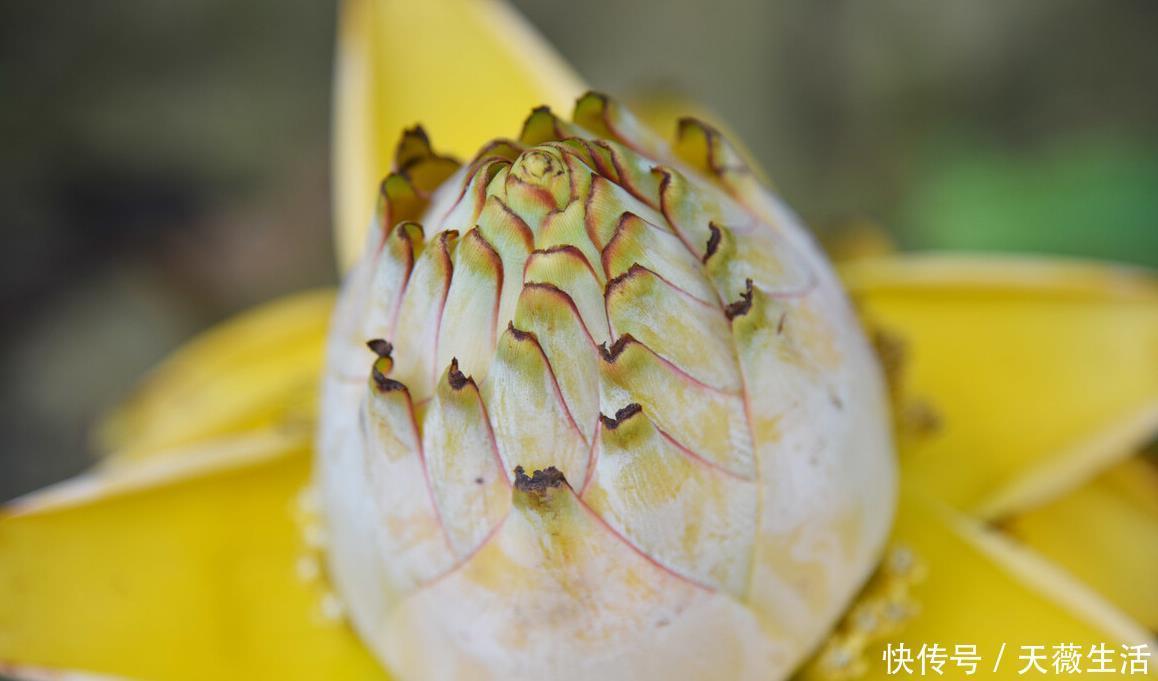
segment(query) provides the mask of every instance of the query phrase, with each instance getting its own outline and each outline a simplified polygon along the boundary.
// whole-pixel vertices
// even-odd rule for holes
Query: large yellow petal
[[[1061,261],[939,256],[916,256],[851,263],[841,272],[869,327],[901,340],[903,358],[899,375],[902,474],[951,504],[992,518],[1022,508],[1074,487],[1132,451],[1158,430],[1158,284],[1152,275],[1139,271]],[[925,433],[915,435],[910,420],[924,426]]]
[[[315,521],[298,499],[309,477],[309,449],[272,437],[236,443],[229,454],[169,460],[155,458],[62,485],[14,503],[0,514],[0,670],[35,668],[67,669],[149,681],[383,679],[382,673],[333,610],[332,597],[327,597],[311,538]]]
[[[581,81],[525,20],[500,0],[346,0],[343,5],[337,63],[334,170],[336,236],[339,260],[345,270],[357,257],[373,211],[378,184],[390,169],[394,146],[404,128],[420,123],[430,132],[439,150],[468,158],[490,138],[517,135],[518,127],[532,107],[545,104],[567,111],[584,89]]]
[[[1003,523],[1002,527],[1042,555],[1062,566],[1153,631],[1158,631],[1158,472],[1153,461],[1135,456],[1115,466],[1093,480],[1070,493]]]
[[[910,489],[902,494],[892,548],[880,570],[828,642],[802,674],[809,679],[883,679],[889,676],[884,654],[890,643],[895,650],[902,644],[912,653],[911,676],[939,676],[931,667],[923,675],[918,654],[922,647],[941,646],[942,673],[946,678],[964,678],[966,668],[947,658],[959,652],[957,646],[974,646],[978,656],[976,677],[1021,679],[1018,673],[1029,661],[1018,657],[1031,654],[1021,646],[1044,645],[1042,666],[1052,674],[1053,645],[1076,644],[1082,651],[1081,667],[1086,668],[1089,647],[1105,642],[1114,656],[1113,671],[1119,671],[1122,644],[1155,646],[1148,632],[1065,573],[999,533]],[[925,656],[926,664],[938,656]]]
[[[214,328],[189,342],[153,371],[131,399],[115,411],[97,431],[98,448],[113,453],[113,462],[123,462],[192,445],[206,440],[279,424],[283,428],[308,428],[313,421],[324,354],[323,349],[335,293],[327,290],[299,294],[258,307]]]

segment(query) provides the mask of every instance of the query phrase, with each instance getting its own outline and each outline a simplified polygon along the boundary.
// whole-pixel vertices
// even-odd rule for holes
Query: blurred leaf
[[[970,250],[1031,251],[1078,255],[1158,266],[1158,155],[1155,145],[1117,138],[1084,138],[1032,155],[959,141],[930,155],[937,161],[916,184],[901,212],[903,237],[907,247]]]

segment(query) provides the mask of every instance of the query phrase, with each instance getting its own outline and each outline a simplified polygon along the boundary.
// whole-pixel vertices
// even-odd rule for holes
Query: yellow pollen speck
[[[339,599],[332,593],[326,593],[322,598],[320,606],[321,610],[321,615],[324,620],[330,622],[336,622],[343,619],[345,612],[344,607]]]
[[[297,576],[304,582],[312,582],[318,579],[321,573],[321,568],[317,557],[312,554],[305,554],[300,557],[297,562],[296,569]]]

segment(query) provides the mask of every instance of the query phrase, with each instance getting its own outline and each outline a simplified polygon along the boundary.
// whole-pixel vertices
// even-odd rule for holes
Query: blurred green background
[[[331,2],[106,0],[102,2],[0,2],[0,309],[4,332],[0,347],[0,500],[71,475],[88,464],[87,429],[103,410],[128,392],[142,373],[188,336],[247,306],[289,291],[336,281],[329,245],[329,100],[335,9]],[[1158,266],[1158,50],[1153,46],[1158,4],[1148,0],[973,0],[969,2],[700,0],[514,0],[593,85],[612,94],[667,93],[698,100],[744,138],[786,198],[821,235],[865,219],[885,227],[903,247],[1050,252]]]

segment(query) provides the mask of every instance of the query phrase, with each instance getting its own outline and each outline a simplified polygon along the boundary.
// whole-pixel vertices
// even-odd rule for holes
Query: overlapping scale
[[[444,231],[434,236],[417,260],[405,291],[391,336],[395,346],[395,377],[407,386],[415,400],[424,401],[432,395],[436,372],[435,359],[440,336],[439,331],[453,271],[453,250],[458,238],[458,232]]]
[[[459,240],[454,255],[453,273],[441,318],[435,367],[448,366],[452,359],[457,359],[459,365],[478,380],[484,380],[497,337],[500,295],[505,275],[500,255],[475,227]]]
[[[746,287],[746,282],[751,280],[754,286],[772,295],[794,296],[806,293],[817,284],[816,276],[803,256],[783,238],[765,226],[740,230],[716,223],[710,223],[709,251],[705,255],[705,271],[723,298],[730,299]]]
[[[610,241],[619,225],[621,217],[626,213],[634,214],[653,224],[664,224],[665,220],[661,214],[632,195],[627,190],[601,175],[597,175],[592,180],[589,194],[586,201],[586,225],[587,231],[596,246],[602,249]]]
[[[569,408],[561,388],[544,350],[535,334],[515,328],[512,323],[501,337],[487,380],[481,388],[491,420],[499,451],[508,474],[520,465],[527,470],[557,467],[570,479],[581,480],[586,476],[590,447]]]
[[[364,324],[361,329],[363,338],[351,339],[355,343],[367,339],[391,338],[404,291],[417,259],[421,254],[425,244],[422,226],[413,222],[403,222],[398,225],[384,241],[371,270]]]
[[[552,284],[540,283],[529,283],[524,286],[516,311],[515,326],[533,333],[539,343],[551,368],[553,376],[573,421],[587,442],[592,442],[599,409],[598,364],[595,342],[587,333],[578,309],[569,295]]]
[[[717,295],[704,275],[702,265],[677,237],[668,230],[645,221],[637,215],[626,213],[621,218],[615,232],[603,251],[601,260],[607,279],[614,279],[626,273],[635,265],[639,265],[653,272],[662,273],[662,277],[676,288],[706,304],[717,304]]]
[[[632,337],[625,334],[601,355],[601,404],[610,405],[640,404],[660,429],[690,453],[737,476],[754,479],[756,471],[743,397],[739,394],[723,392],[699,381],[664,359]]]
[[[621,535],[666,567],[695,581],[740,597],[747,591],[752,549],[751,538],[757,525],[758,493],[756,481],[741,479],[697,460],[660,433],[637,404],[617,411],[617,418],[604,417],[597,467],[583,495],[585,501]]]
[[[522,280],[518,273],[523,272],[527,259],[534,248],[534,235],[528,225],[497,196],[492,194],[488,198],[478,220],[479,232],[499,255],[504,273],[503,284],[499,302],[498,327],[500,334],[508,322],[513,318],[514,308],[521,290]],[[501,181],[505,170],[496,177],[496,181]]]
[[[627,333],[699,383],[730,394],[739,394],[741,383],[727,318],[717,303],[706,303],[683,292],[655,272],[636,263],[626,272],[610,282],[606,289],[606,305],[613,332],[619,337]]]
[[[410,394],[404,385],[376,373],[372,379],[373,386],[367,397],[361,422],[365,484],[374,504],[374,519],[383,539],[379,545],[393,585],[412,588],[450,568],[454,561],[444,523],[434,501]]]
[[[463,374],[456,360],[450,364],[441,379],[426,412],[423,427],[424,452],[432,491],[440,516],[451,520],[445,523],[446,532],[457,559],[464,559],[480,546],[507,513],[511,497],[510,486],[499,456],[485,406],[474,378]]]
[[[543,283],[552,285],[567,294],[578,310],[587,334],[598,344],[610,343],[610,331],[604,303],[603,284],[583,252],[573,245],[563,245],[533,252],[527,261],[524,276],[525,283]]]

